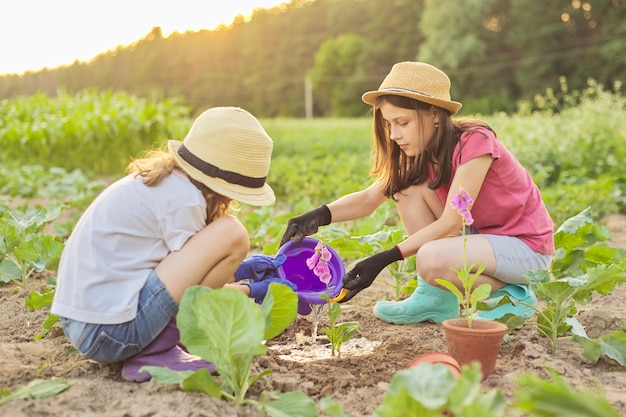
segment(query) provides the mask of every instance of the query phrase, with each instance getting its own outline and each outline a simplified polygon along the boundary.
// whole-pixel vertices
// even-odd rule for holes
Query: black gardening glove
[[[354,268],[350,271],[342,278],[343,288],[349,290],[346,294],[344,298],[339,301],[341,303],[348,301],[361,291],[370,286],[378,275],[385,267],[393,262],[403,259],[403,256],[397,245],[393,248],[381,253],[376,254],[357,263]]]
[[[281,246],[293,238],[294,243],[300,243],[304,238],[306,236],[316,233],[318,230],[319,226],[327,225],[331,223],[331,212],[325,204],[320,207],[293,218],[289,219],[286,231],[282,237],[279,246]]]

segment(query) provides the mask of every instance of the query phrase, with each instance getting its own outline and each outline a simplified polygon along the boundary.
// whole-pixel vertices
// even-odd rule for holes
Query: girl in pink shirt
[[[341,302],[347,301],[369,286],[386,265],[416,254],[418,287],[411,297],[399,302],[379,301],[374,308],[374,315],[389,323],[406,324],[427,321],[439,322],[460,315],[457,297],[437,284],[435,279],[445,279],[462,290],[461,282],[453,269],[461,269],[463,264],[462,218],[449,203],[462,186],[475,200],[470,212],[474,220],[467,243],[467,262],[486,266],[475,285],[491,284],[493,298],[506,294],[523,302],[515,305],[505,305],[488,312],[480,312],[479,317],[493,319],[510,312],[528,318],[535,311],[526,305],[534,306],[538,302],[523,276],[531,270],[549,268],[554,250],[553,223],[544,205],[538,188],[527,171],[497,138],[491,127],[481,120],[451,117],[461,108],[461,103],[450,99],[450,81],[446,74],[434,66],[419,62],[401,62],[394,65],[378,89],[364,93],[362,98],[365,103],[372,105],[375,142],[373,174],[376,178],[375,182],[365,189],[346,195],[331,203],[290,219],[280,244],[292,239],[297,243],[305,236],[316,232],[319,226],[370,216],[388,197],[394,200],[408,237],[392,248],[360,261],[343,278],[344,288],[349,290]]]

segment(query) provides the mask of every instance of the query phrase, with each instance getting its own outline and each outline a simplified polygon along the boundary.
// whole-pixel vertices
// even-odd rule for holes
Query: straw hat
[[[447,110],[454,114],[463,106],[460,102],[452,101],[450,95],[450,80],[446,74],[434,66],[425,63],[408,61],[397,63],[393,66],[389,74],[385,78],[377,91],[368,91],[362,95],[362,99],[365,103],[373,105],[377,97],[385,95],[395,95],[407,97],[439,107]]]
[[[217,193],[243,203],[256,206],[271,205],[276,199],[271,187],[265,182],[269,172],[273,142],[255,117],[245,110],[235,107],[216,107],[205,111],[195,120],[183,141],[172,140],[168,141],[169,152],[184,171],[192,178],[202,183]]]

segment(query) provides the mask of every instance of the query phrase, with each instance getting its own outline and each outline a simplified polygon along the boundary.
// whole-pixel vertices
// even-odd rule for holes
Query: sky
[[[163,35],[167,36],[175,31],[182,33],[189,30],[214,29],[221,24],[230,24],[238,14],[248,16],[255,8],[270,8],[290,0],[79,0],[0,0],[0,74],[19,73],[72,64],[75,60],[88,61],[100,53],[115,49],[119,45],[128,45],[144,37],[156,26],[161,27]]]

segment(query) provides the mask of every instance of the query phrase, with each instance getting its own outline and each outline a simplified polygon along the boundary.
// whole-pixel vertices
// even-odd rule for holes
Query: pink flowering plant
[[[338,325],[336,322],[341,313],[341,307],[336,303],[330,301],[330,289],[329,284],[332,276],[328,264],[332,257],[332,253],[328,249],[324,243],[320,241],[315,248],[315,252],[311,257],[307,259],[306,264],[314,273],[326,286],[326,292],[320,293],[320,298],[326,301],[328,308],[328,315],[330,322],[330,326],[322,329],[325,333],[331,345],[331,356],[341,356],[341,346],[343,342],[352,338],[361,326],[359,322],[345,322]],[[312,306],[314,314],[314,324],[313,337],[316,338],[317,332],[317,323],[319,319],[319,310]]]
[[[436,282],[455,294],[464,310],[467,321],[468,328],[472,328],[472,319],[477,310],[477,305],[479,301],[489,297],[492,287],[488,284],[483,284],[473,289],[476,280],[484,270],[486,266],[485,264],[479,264],[479,260],[474,260],[469,266],[467,260],[467,244],[466,227],[472,225],[474,220],[470,211],[473,204],[473,200],[470,194],[461,186],[458,192],[453,198],[450,203],[453,208],[461,215],[462,219],[463,255],[463,264],[461,269],[451,268],[458,276],[462,284],[463,293],[451,282],[441,279],[436,279]]]

